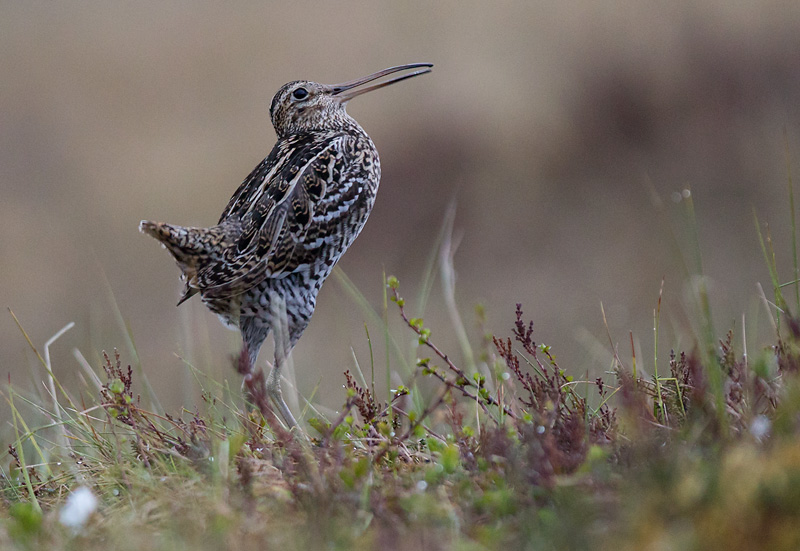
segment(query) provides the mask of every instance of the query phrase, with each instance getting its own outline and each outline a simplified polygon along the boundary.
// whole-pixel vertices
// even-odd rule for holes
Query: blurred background
[[[407,62],[434,62],[434,73],[355,99],[348,110],[370,134],[382,155],[383,178],[377,204],[363,234],[339,264],[374,310],[382,311],[382,272],[398,276],[410,316],[423,315],[436,343],[461,358],[456,332],[436,276],[425,311],[417,310],[429,261],[450,204],[456,204],[456,300],[467,331],[477,348],[484,333],[510,335],[517,301],[535,324],[535,339],[550,345],[563,368],[595,377],[611,365],[611,347],[599,305],[603,303],[611,340],[628,363],[632,330],[642,370],[652,370],[653,314],[664,277],[659,360],[665,368],[670,345],[691,349],[699,251],[718,336],[733,327],[740,347],[743,319],[750,347],[770,330],[756,283],[770,284],[752,214],[769,223],[785,281],[791,278],[787,165],[800,172],[800,5],[796,1],[714,2],[705,0],[570,2],[155,2],[3,2],[0,18],[0,304],[12,309],[38,348],[69,321],[77,325],[51,347],[53,368],[61,381],[78,389],[76,347],[96,369],[101,351],[119,348],[124,362],[140,365],[167,411],[196,407],[200,393],[187,361],[216,381],[236,379],[228,360],[240,342],[195,300],[175,309],[181,288],[176,265],[155,241],[137,233],[140,218],[190,225],[212,225],[241,181],[268,152],[276,139],[267,115],[271,97],[283,83],[299,78],[335,83]],[[342,372],[358,363],[368,372],[371,358],[364,323],[370,330],[379,381],[386,379],[382,328],[333,277],[321,293],[314,319],[294,353],[298,389],[323,407],[335,408],[345,401]],[[41,392],[43,372],[6,308],[0,314],[0,372],[19,388]],[[403,348],[414,341],[390,307],[391,331]],[[690,189],[699,240],[694,241],[687,194]],[[484,304],[486,321],[479,327],[473,309]]]

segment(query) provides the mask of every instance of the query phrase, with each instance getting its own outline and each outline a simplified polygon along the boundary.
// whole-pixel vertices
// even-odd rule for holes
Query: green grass
[[[454,297],[450,215],[414,305],[402,298],[400,281],[387,276],[383,312],[374,312],[342,273],[338,278],[386,343],[387,357],[375,358],[369,330],[370,366],[355,365],[341,377],[347,391],[341,416],[326,420],[310,409],[305,436],[286,432],[254,393],[254,405],[243,402],[233,369],[229,382],[210,381],[188,365],[204,399],[191,411],[164,413],[140,369],[132,369],[117,352],[105,356],[97,372],[86,371],[86,388],[66,390],[52,374],[47,344],[42,353],[28,340],[48,376],[50,396],[43,400],[11,385],[2,391],[15,431],[1,484],[0,547],[26,549],[528,549],[798,549],[800,538],[800,320],[790,315],[769,233],[759,233],[775,297],[767,315],[776,321],[770,346],[714,333],[705,289],[698,289],[697,341],[659,364],[658,350],[671,347],[660,340],[663,285],[653,312],[653,376],[646,377],[642,359],[610,349],[608,374],[586,381],[583,366],[559,366],[550,347],[536,341],[534,327],[519,305],[508,321],[512,331],[481,343],[469,343]],[[79,527],[66,527],[60,520],[71,492],[85,486],[99,499],[96,511]],[[422,318],[437,270],[441,276],[452,328],[429,327]],[[399,387],[376,391],[375,366],[390,372],[393,360],[404,381]],[[457,334],[463,367],[436,343],[439,330]],[[691,204],[689,230],[694,236],[696,275],[703,275]],[[390,316],[404,321],[401,335],[389,330]],[[415,334],[415,347],[409,353],[397,345]],[[793,276],[789,284],[798,288],[796,254],[792,250]]]

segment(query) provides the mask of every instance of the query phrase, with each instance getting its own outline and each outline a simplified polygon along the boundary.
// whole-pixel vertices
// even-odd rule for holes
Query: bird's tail
[[[139,226],[140,232],[147,234],[158,240],[175,258],[179,263],[189,265],[195,263],[198,257],[207,254],[204,245],[207,240],[203,236],[208,230],[204,228],[190,228],[174,225],[142,220]]]
[[[208,228],[195,228],[148,221],[141,221],[139,227],[141,232],[149,235],[158,240],[173,256],[182,271],[182,278],[186,285],[180,304],[200,290],[195,286],[197,273],[201,267],[218,256],[225,241],[224,229],[219,226]]]

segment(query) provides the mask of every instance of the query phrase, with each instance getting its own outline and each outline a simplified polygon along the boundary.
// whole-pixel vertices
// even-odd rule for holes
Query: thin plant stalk
[[[664,424],[668,425],[669,423],[667,410],[664,405],[663,398],[658,370],[658,353],[659,331],[660,311],[664,286],[664,278],[662,278],[657,307],[654,311],[654,375],[656,384],[656,388],[659,406]]]
[[[787,184],[789,199],[790,216],[792,236],[793,269],[796,304],[796,312],[800,313],[800,276],[800,269],[798,265],[798,254],[795,207],[794,203],[793,182],[787,132],[784,127],[784,134],[786,161],[787,179]]]

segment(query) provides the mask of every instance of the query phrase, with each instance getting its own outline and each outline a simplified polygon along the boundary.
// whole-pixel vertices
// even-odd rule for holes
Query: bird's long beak
[[[357,96],[401,81],[419,75],[431,72],[433,64],[429,63],[414,63],[388,68],[377,72],[364,77],[343,83],[329,86],[330,93],[337,98],[340,102],[344,103]],[[385,76],[407,70],[414,70],[413,72],[401,75],[366,87],[360,88],[363,85],[381,78]]]

